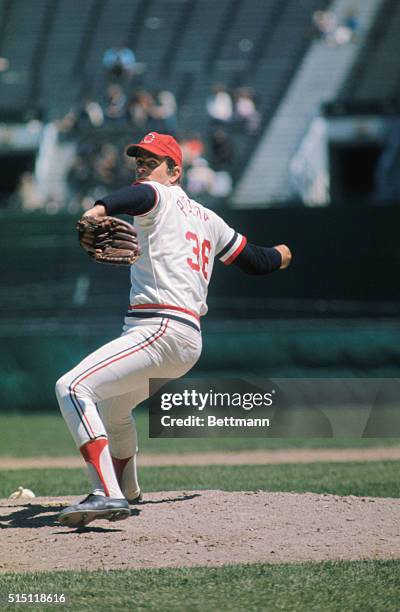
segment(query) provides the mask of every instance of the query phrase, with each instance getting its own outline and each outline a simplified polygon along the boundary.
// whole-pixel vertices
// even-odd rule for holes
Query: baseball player
[[[192,368],[199,358],[202,346],[200,318],[207,313],[206,296],[216,257],[226,265],[234,264],[249,274],[265,274],[288,267],[292,255],[286,244],[270,248],[252,245],[213,211],[190,199],[180,186],[182,171],[182,154],[180,146],[172,136],[151,132],[138,143],[128,146],[126,154],[136,159],[137,181],[97,201],[83,217],[98,218],[118,214],[134,216],[141,256],[131,268],[130,304],[125,319],[122,335],[92,353],[56,383],[56,393],[62,414],[86,463],[93,490],[82,502],[62,510],[59,516],[59,523],[70,526],[83,526],[98,518],[114,521],[127,518],[130,514],[129,504],[139,501],[141,497],[136,468],[137,436],[132,410],[149,396],[149,378],[180,378]]]

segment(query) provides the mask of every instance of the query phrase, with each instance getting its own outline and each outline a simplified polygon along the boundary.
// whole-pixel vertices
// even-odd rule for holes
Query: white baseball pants
[[[86,462],[94,493],[119,498],[133,499],[140,491],[137,480],[136,467],[137,439],[135,422],[132,416],[132,409],[149,397],[149,378],[179,378],[191,369],[200,356],[202,346],[200,333],[185,324],[166,318],[128,319],[121,336],[103,346],[84,359],[74,368],[56,382],[56,393],[62,414]]]

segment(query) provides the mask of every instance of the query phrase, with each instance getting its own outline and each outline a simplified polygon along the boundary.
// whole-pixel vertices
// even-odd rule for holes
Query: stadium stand
[[[104,70],[102,64],[102,59],[105,51],[109,48],[113,47],[118,42],[123,45],[128,43],[128,39],[132,24],[136,23],[136,14],[139,4],[138,0],[130,2],[128,6],[125,0],[114,0],[114,2],[104,2],[95,22],[90,46],[84,63],[83,74],[83,80],[82,91],[101,91],[104,86]]]
[[[62,116],[78,100],[82,86],[82,73],[81,68],[84,51],[87,45],[86,40],[87,32],[98,7],[95,0],[87,0],[83,3],[79,0],[58,0],[56,13],[46,48],[43,54],[42,65],[40,77],[39,105],[44,108],[49,119]],[[79,13],[79,19],[75,18]]]
[[[0,48],[2,56],[8,59],[10,63],[10,69],[2,75],[0,90],[1,109],[17,111],[25,109],[29,102],[33,80],[33,70],[36,51],[41,36],[44,32],[44,28],[48,4],[48,0],[35,0],[32,2],[23,4],[7,1],[3,1],[1,18],[2,26]]]
[[[296,69],[281,96],[277,110],[271,122],[263,133],[258,146],[239,182],[234,197],[235,206],[265,206],[265,202],[284,202],[294,196],[290,181],[290,163],[307,132],[313,119],[319,114],[321,106],[325,101],[336,98],[346,77],[358,56],[360,47],[368,36],[370,29],[375,22],[375,17],[381,13],[382,0],[366,0],[359,10],[363,25],[363,36],[358,44],[328,45],[323,39],[310,47],[309,43],[304,48],[303,61],[299,63],[295,61],[291,63]],[[278,56],[285,56],[283,41],[291,41],[291,34],[288,29],[291,23],[295,29],[295,21],[286,18],[284,22],[286,30],[279,39],[283,43]],[[339,17],[344,15],[349,6],[348,0],[337,0],[331,7]],[[258,180],[266,166],[270,172],[262,180]],[[272,114],[265,113],[271,119]],[[244,196],[248,197],[246,205]],[[278,45],[273,47],[280,50]]]
[[[396,0],[386,0],[383,5],[366,44],[348,77],[338,97],[339,100],[358,101],[368,101],[373,102],[379,100],[388,102],[399,100],[400,92],[400,79],[398,55],[398,34],[400,30],[400,3]]]
[[[131,80],[123,83],[128,99],[137,88],[144,88],[150,92],[165,88],[175,95],[178,106],[179,134],[200,133],[206,145],[205,156],[212,160],[211,135],[215,127],[207,115],[206,102],[214,84],[220,82],[233,93],[239,88],[246,87],[252,92],[261,121],[257,129],[247,131],[240,122],[233,120],[228,126],[233,154],[228,170],[237,186],[236,199],[241,197],[240,181],[293,82],[316,35],[312,19],[314,12],[338,5],[327,0],[255,0],[250,3],[241,0],[103,0],[0,0],[0,55],[9,59],[10,69],[0,74],[0,117],[6,120],[10,113],[33,114],[40,108],[46,121],[62,117],[72,108],[76,109],[87,95],[103,103],[107,82],[102,60],[105,51],[112,46],[125,45],[135,52],[138,69]],[[340,98],[366,100],[378,91],[381,98],[394,100],[400,91],[396,57],[396,38],[400,21],[400,8],[397,0],[383,0],[369,37],[356,53],[356,62],[340,92]],[[141,129],[128,123],[117,126],[113,143],[124,146],[123,133],[141,135]],[[100,143],[109,139],[112,131],[109,124],[95,134]],[[350,2],[341,0],[343,7]]]
[[[328,0],[259,0],[252,2],[250,11],[246,0],[170,0],[52,0],[32,0],[28,3],[18,0],[3,0],[0,4],[1,15],[0,44],[1,53],[10,60],[11,68],[0,80],[0,114],[11,106],[26,109],[33,105],[42,107],[48,119],[62,116],[87,93],[102,99],[105,87],[102,60],[105,49],[123,43],[134,51],[142,72],[133,79],[131,87],[142,86],[150,90],[166,88],[175,94],[179,108],[179,126],[181,130],[201,131],[207,140],[209,127],[205,103],[213,83],[220,81],[230,88],[246,86],[254,90],[265,128],[291,79],[311,39],[311,19],[313,11],[328,5]],[[233,175],[237,176],[258,139],[258,134],[245,135],[236,129],[236,157]],[[10,81],[14,72],[16,81]]]

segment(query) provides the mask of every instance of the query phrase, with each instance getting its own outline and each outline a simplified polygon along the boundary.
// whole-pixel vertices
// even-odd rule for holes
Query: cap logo
[[[155,138],[155,134],[153,133],[148,133],[143,139],[142,143],[149,143],[153,142]]]

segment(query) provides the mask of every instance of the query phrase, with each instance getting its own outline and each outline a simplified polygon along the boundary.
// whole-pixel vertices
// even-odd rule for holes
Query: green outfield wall
[[[267,278],[252,278],[220,265],[216,265],[210,292],[211,297],[280,298],[342,300],[389,300],[400,301],[400,287],[397,279],[400,260],[398,245],[398,228],[400,224],[400,207],[383,207],[306,209],[302,208],[287,208],[268,210],[233,211],[228,209],[220,212],[232,226],[247,236],[250,241],[260,244],[288,243],[292,249],[294,257],[291,268],[284,273]],[[22,291],[31,283],[42,283],[51,296],[68,289],[67,285],[75,282],[81,273],[100,285],[91,287],[92,294],[116,292],[113,303],[117,307],[126,303],[126,271],[95,266],[78,247],[74,229],[77,217],[66,215],[47,216],[37,213],[27,215],[4,213],[0,214],[1,267],[2,279],[1,308],[4,312],[4,300],[10,300],[12,291]]]
[[[295,254],[290,270],[263,278],[248,277],[235,268],[216,263],[209,299],[210,311],[203,323],[204,351],[193,375],[236,376],[240,375],[328,377],[332,376],[395,377],[400,373],[399,262],[397,235],[400,224],[400,208],[383,208],[306,210],[294,208],[265,211],[224,211],[224,216],[239,231],[258,244],[288,243]],[[56,409],[53,390],[58,377],[88,353],[120,333],[123,315],[128,302],[129,270],[94,264],[78,246],[74,230],[76,216],[2,213],[0,228],[1,251],[0,324],[0,411]]]
[[[393,323],[382,323],[378,326],[369,321],[357,322],[330,320],[316,322],[308,320],[255,321],[244,324],[233,320],[226,322],[212,322],[204,325],[204,345],[203,354],[191,374],[196,377],[206,376],[238,377],[242,376],[277,377],[398,377],[400,369],[400,326]],[[112,325],[107,329],[85,330],[83,326],[71,322],[64,331],[61,324],[58,328],[39,328],[19,333],[10,329],[8,334],[4,329],[1,333],[0,370],[0,410],[9,412],[23,410],[55,410],[54,385],[59,377],[90,352],[112,338],[119,333],[118,325]]]

